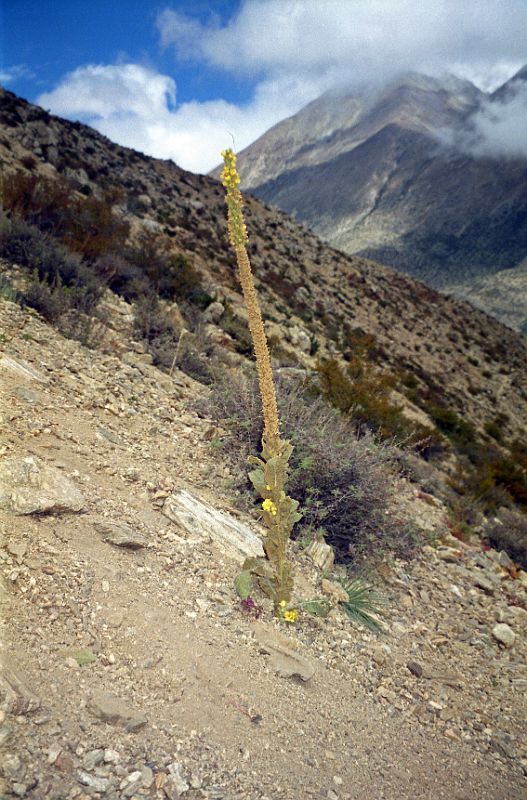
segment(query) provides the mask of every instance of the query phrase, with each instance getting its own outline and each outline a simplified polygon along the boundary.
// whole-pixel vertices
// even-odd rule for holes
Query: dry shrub
[[[527,515],[507,509],[501,509],[496,517],[489,521],[483,532],[484,536],[496,550],[505,550],[511,558],[527,570]]]
[[[21,298],[26,304],[35,309],[48,321],[55,324],[66,314],[75,310],[87,314],[93,311],[101,296],[102,288],[91,271],[86,267],[78,256],[72,253],[38,228],[15,217],[4,222],[0,231],[0,255],[24,268],[28,274],[25,288],[21,293]]]
[[[327,541],[335,547],[339,557],[344,560],[359,556],[379,556],[383,550],[389,549],[402,556],[410,555],[413,543],[403,524],[388,513],[391,500],[395,469],[396,451],[392,445],[379,442],[370,432],[360,436],[350,421],[299,381],[277,377],[277,389],[280,417],[283,421],[281,434],[294,444],[288,488],[292,497],[298,500],[304,516],[296,531],[296,535],[323,533]],[[229,433],[221,442],[225,452],[240,477],[238,488],[247,489],[247,457],[257,451],[261,442],[262,429],[260,400],[254,376],[249,378],[239,371],[233,371],[215,381],[208,399],[201,401],[201,409]]]

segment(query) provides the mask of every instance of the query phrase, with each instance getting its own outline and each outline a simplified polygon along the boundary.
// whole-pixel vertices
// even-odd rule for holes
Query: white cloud
[[[60,85],[52,92],[41,94],[38,100],[40,105],[51,108],[55,113],[90,115],[103,119],[123,115],[155,120],[155,115],[165,113],[169,103],[175,104],[176,86],[174,80],[137,64],[124,64],[115,66],[89,65],[77,69],[65,77]]]
[[[519,33],[527,29],[527,3],[523,0],[435,0],[427,3],[417,0],[260,0],[244,0],[237,14],[223,26],[214,15],[207,25],[167,8],[158,16],[157,24],[162,45],[173,50],[178,60],[193,60],[207,67],[256,81],[252,101],[238,105],[220,99],[176,105],[176,85],[173,78],[138,64],[86,65],[65,76],[57,88],[39,97],[37,101],[55,113],[81,118],[114,140],[158,157],[171,158],[187,169],[204,173],[218,163],[218,152],[231,143],[230,133],[234,136],[236,149],[242,149],[281,119],[293,113],[327,89],[347,85],[384,83],[401,71],[415,70],[434,75],[449,71],[475,80],[487,90],[508,77],[527,61],[523,38]]]
[[[138,64],[123,64],[114,66],[90,65],[79,68],[65,77],[59,86],[53,91],[40,95],[37,102],[54,113],[81,119],[113,140],[159,158],[171,158],[186,169],[198,172],[207,172],[219,162],[221,149],[231,145],[231,133],[234,137],[236,149],[242,149],[278,120],[288,115],[302,106],[313,97],[290,77],[259,85],[249,106],[240,107],[222,100],[203,102],[188,102],[176,107],[176,85],[173,79]]]
[[[472,130],[461,142],[461,147],[476,156],[519,157],[527,157],[527,83],[517,81],[516,91],[511,91],[504,100],[486,101],[478,111],[471,117]]]
[[[34,74],[26,65],[22,64],[13,65],[4,69],[0,70],[0,84],[6,86],[11,83],[12,83],[21,78],[33,78]]]
[[[486,75],[500,62],[511,62],[512,68],[508,76],[523,64],[527,55],[523,33],[527,27],[527,3],[523,0],[444,0],[425,2],[421,0],[265,0],[245,0],[236,16],[221,28],[215,18],[207,27],[170,9],[163,10],[157,21],[163,43],[174,47],[178,57],[192,57],[239,74],[258,74],[268,79],[284,72],[304,73],[306,80],[319,79],[327,72],[338,72],[345,81],[384,80],[403,70],[420,70],[429,74],[447,71],[454,65],[461,71]]]

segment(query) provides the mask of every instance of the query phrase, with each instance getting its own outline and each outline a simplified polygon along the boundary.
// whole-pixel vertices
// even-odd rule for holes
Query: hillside
[[[260,532],[258,520],[232,507],[228,467],[210,443],[210,422],[193,412],[190,401],[202,388],[177,369],[171,379],[132,350],[120,357],[89,350],[63,337],[32,314],[0,299],[0,323],[4,338],[0,367],[0,411],[4,432],[0,470],[2,665],[0,677],[0,733],[4,798],[111,798],[293,800],[318,796],[336,800],[463,797],[467,800],[519,800],[524,796],[527,765],[525,722],[527,573],[510,571],[505,555],[454,539],[446,531],[445,508],[400,478],[394,488],[399,511],[438,538],[410,564],[394,560],[376,574],[375,581],[386,600],[382,636],[351,623],[339,606],[324,620],[304,614],[297,625],[281,630],[266,607],[259,621],[242,609],[232,587],[243,557],[221,540],[221,524],[212,539],[197,518],[197,500]],[[297,595],[304,599],[320,595],[324,573],[295,545]],[[183,489],[196,498],[192,513],[175,521],[166,502]],[[19,474],[16,493],[5,489],[14,474]],[[16,471],[23,458],[29,483]]]
[[[299,331],[318,342],[317,356],[349,349],[354,330],[373,336],[380,364],[399,373],[411,372],[423,386],[439,388],[449,405],[482,429],[485,422],[493,419],[498,408],[508,418],[504,429],[511,438],[522,434],[527,413],[527,347],[524,338],[465,303],[448,298],[403,275],[359,257],[350,257],[324,244],[319,238],[284,215],[248,197],[246,210],[251,239],[250,253],[270,330],[279,336],[289,358],[298,359],[300,366],[315,364],[308,348],[294,346]],[[185,172],[170,162],[158,161],[112,143],[85,126],[60,120],[4,91],[0,113],[0,157],[4,174],[17,169],[24,175],[34,170],[46,176],[64,175],[82,194],[96,193],[99,186],[116,187],[124,193],[119,212],[135,227],[168,234],[175,250],[188,258],[203,277],[210,294],[231,298],[235,315],[244,316],[227,240],[222,187],[213,179]]]
[[[471,307],[366,259],[343,255],[283,214],[247,197],[249,244],[277,376],[309,383],[308,408],[323,406],[326,429],[304,413],[298,434],[310,429],[318,442],[301,469],[318,456],[317,473],[304,487],[307,500],[325,487],[327,504],[320,511],[330,548],[318,532],[302,526],[291,546],[299,620],[290,626],[273,618],[271,602],[256,589],[254,606],[242,604],[233,587],[245,556],[261,552],[261,516],[244,482],[246,463],[236,461],[249,435],[255,394],[236,395],[237,387],[247,387],[252,360],[245,313],[227,240],[222,187],[214,180],[118,146],[86,127],[54,117],[5,91],[0,102],[0,154],[3,210],[0,216],[0,575],[1,637],[0,694],[0,795],[38,799],[298,800],[318,796],[333,800],[464,798],[468,800],[521,800],[527,773],[525,722],[527,591],[522,515],[513,506],[523,502],[527,382],[527,345],[523,337]],[[372,607],[378,634],[345,612],[361,568],[379,597]],[[330,508],[343,499],[346,543],[363,534],[362,549],[344,547],[332,538]],[[214,416],[220,375],[229,391],[234,414]],[[340,416],[326,401],[352,403]],[[323,368],[337,383],[321,391]],[[428,445],[409,441],[415,427]],[[357,459],[355,473],[348,471],[350,449]],[[313,599],[329,614],[313,615]],[[344,480],[337,485],[326,464]]]
[[[305,223],[330,244],[348,253],[365,256],[396,268],[432,286],[471,299],[471,286],[479,279],[519,266],[527,252],[527,162],[523,158],[478,156],[458,144],[472,137],[475,112],[494,103],[497,108],[509,99],[525,73],[521,72],[490,97],[468,82],[451,77],[440,80],[410,73],[376,94],[325,94],[289,119],[282,121],[239,154],[243,187],[262,200],[275,205]],[[526,322],[523,294],[516,314],[501,310],[507,295],[493,303],[480,294],[478,304],[504,321],[520,328]]]

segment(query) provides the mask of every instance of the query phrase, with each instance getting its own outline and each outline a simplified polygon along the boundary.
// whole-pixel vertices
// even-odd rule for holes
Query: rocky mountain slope
[[[4,91],[0,98],[0,156],[5,187],[10,185],[21,209],[32,201],[31,187],[63,176],[60,196],[83,216],[82,198],[101,199],[82,245],[97,243],[104,220],[129,226],[129,240],[155,233],[200,274],[203,306],[162,301],[173,322],[168,364],[159,369],[138,320],[139,304],[105,290],[92,318],[78,310],[88,347],[63,336],[28,305],[13,302],[29,277],[17,260],[0,259],[0,575],[1,641],[0,684],[0,795],[35,800],[141,799],[294,800],[319,796],[332,800],[459,798],[470,800],[521,800],[527,768],[525,729],[527,574],[505,553],[484,546],[478,536],[454,537],[449,508],[430,492],[435,467],[422,463],[424,480],[391,472],[389,517],[403,522],[424,545],[413,561],[375,561],[372,581],[385,600],[379,636],[349,621],[342,601],[344,565],[332,566],[328,546],[294,542],[295,603],[325,597],[332,609],[325,619],[302,612],[297,623],[286,628],[272,617],[269,601],[258,596],[260,616],[242,606],[232,586],[245,555],[261,548],[259,513],[241,510],[231,463],[217,443],[229,437],[195,402],[210,390],[182,369],[185,338],[195,341],[200,369],[212,361],[229,376],[248,362],[244,311],[226,238],[223,193],[217,182],[115,145],[84,126],[64,122]],[[527,350],[524,338],[462,302],[444,297],[405,276],[364,259],[345,256],[284,215],[248,197],[247,214],[251,253],[276,366],[302,376],[313,372],[318,357],[334,356],[345,365],[359,338],[375,345],[375,370],[387,367],[398,374],[397,393],[409,418],[434,424],[415,398],[421,386],[440,398],[445,419],[472,422],[480,442],[502,448],[523,436],[527,414]],[[0,224],[27,247],[54,239],[49,227],[32,240],[27,228],[14,235],[4,214]],[[454,452],[446,451],[444,469],[455,468]],[[111,208],[104,204],[105,191],[118,199]]]
[[[503,104],[526,75],[523,70],[489,98],[469,82],[450,77],[441,80],[411,73],[376,94],[325,95],[271,129],[239,155],[243,187],[257,197],[276,206],[302,221],[335,247],[385,263],[426,282],[430,286],[470,298],[470,288],[475,280],[518,266],[527,254],[527,160],[516,157],[473,156],[466,145],[475,112],[485,103]],[[479,303],[508,324],[517,325],[518,314],[500,310],[506,298],[489,303],[480,294]],[[526,321],[524,300],[519,299],[522,326]]]
[[[53,800],[58,798],[260,800],[324,797],[328,800],[462,798],[469,800],[520,800],[525,794],[527,755],[525,735],[527,574],[516,570],[504,554],[482,549],[479,540],[464,544],[447,534],[444,506],[399,477],[393,491],[400,512],[436,536],[436,545],[424,549],[414,562],[385,564],[373,578],[386,600],[382,636],[350,623],[334,596],[338,588],[296,544],[297,598],[309,598],[328,591],[336,607],[325,620],[303,614],[296,625],[281,629],[265,607],[259,620],[241,608],[232,584],[243,557],[224,536],[226,518],[260,533],[258,520],[231,507],[227,466],[210,443],[210,422],[193,411],[189,401],[205,389],[177,369],[171,377],[152,366],[146,356],[127,349],[125,308],[113,299],[122,355],[105,354],[65,339],[28,310],[1,299],[0,411],[3,434],[0,468],[0,558],[2,619],[0,689],[1,796]],[[199,502],[217,515],[214,541],[200,523]],[[175,518],[172,510],[182,490],[194,498],[190,512]]]
[[[248,196],[246,210],[250,239],[250,253],[270,335],[277,340],[277,363],[313,368],[318,357],[349,351],[355,334],[373,336],[378,363],[401,377],[410,373],[421,389],[438,393],[444,403],[475,425],[480,432],[501,412],[503,437],[511,440],[523,436],[527,417],[527,350],[525,339],[462,301],[448,298],[399,273],[362,258],[349,256],[323,243],[315,235],[280,212],[263,206],[260,202]],[[183,171],[170,162],[158,161],[114,144],[85,126],[61,120],[7,92],[2,92],[0,110],[0,157],[4,174],[13,173],[66,177],[81,195],[99,194],[102,187],[114,187],[123,192],[119,213],[137,229],[168,234],[176,252],[187,257],[202,276],[209,293],[229,303],[233,316],[244,325],[244,312],[226,235],[225,210],[222,188],[215,180]],[[210,332],[225,344],[225,329]]]

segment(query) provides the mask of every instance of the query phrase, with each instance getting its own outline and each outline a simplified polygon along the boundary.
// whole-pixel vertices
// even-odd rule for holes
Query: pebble
[[[514,631],[505,623],[499,623],[494,626],[492,630],[492,634],[496,640],[502,644],[507,648],[513,647],[516,637]]]
[[[78,770],[77,775],[78,782],[85,786],[87,786],[97,792],[104,792],[108,789],[109,781],[107,778],[100,778],[92,775],[82,770]]]

